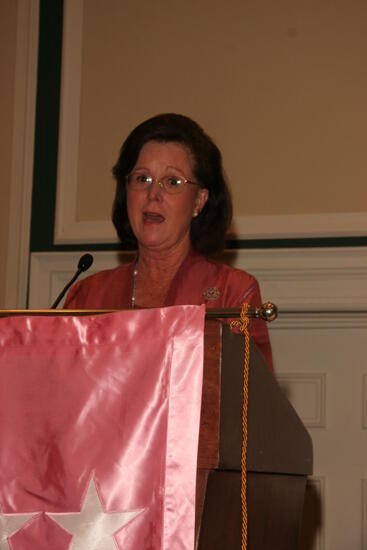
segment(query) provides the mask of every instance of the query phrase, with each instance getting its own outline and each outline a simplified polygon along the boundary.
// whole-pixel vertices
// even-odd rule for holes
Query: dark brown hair
[[[177,142],[187,147],[192,153],[194,160],[194,175],[200,187],[208,189],[209,193],[208,199],[200,215],[192,220],[190,235],[192,247],[197,251],[205,255],[217,252],[223,247],[226,233],[232,219],[232,205],[230,193],[223,172],[221,154],[218,148],[212,140],[195,121],[185,116],[177,114],[160,114],[143,122],[134,129],[123,143],[117,163],[113,168],[113,174],[117,182],[116,191],[113,207],[112,220],[122,244],[125,249],[133,249],[137,248],[137,242],[131,228],[127,213],[126,200],[126,176],[130,174],[136,163],[142,147],[149,141],[166,142]]]

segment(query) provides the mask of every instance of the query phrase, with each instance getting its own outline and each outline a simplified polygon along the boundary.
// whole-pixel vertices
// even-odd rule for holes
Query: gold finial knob
[[[278,316],[278,309],[276,305],[271,302],[265,302],[262,306],[260,316],[261,314],[261,318],[268,322],[274,321]]]

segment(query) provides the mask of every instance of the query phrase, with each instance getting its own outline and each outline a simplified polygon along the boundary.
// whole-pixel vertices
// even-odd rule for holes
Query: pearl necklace
[[[132,292],[131,297],[130,306],[132,309],[135,308],[135,302],[136,284],[138,272],[138,256],[137,254],[134,265],[133,277],[133,281]]]

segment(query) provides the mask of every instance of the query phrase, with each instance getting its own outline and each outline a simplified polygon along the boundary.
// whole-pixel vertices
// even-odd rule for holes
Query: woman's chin
[[[157,253],[162,252],[169,253],[182,250],[182,255],[184,256],[190,246],[190,239],[186,237],[182,239],[178,239],[176,240],[172,239],[172,236],[170,236],[166,238],[150,238],[138,240],[138,246],[140,251],[146,250],[145,251]]]
[[[150,239],[144,239],[138,240],[138,243],[139,249],[146,249],[149,251],[154,251],[165,250],[165,249],[170,247],[170,243],[168,242],[164,239],[152,238],[148,238]]]

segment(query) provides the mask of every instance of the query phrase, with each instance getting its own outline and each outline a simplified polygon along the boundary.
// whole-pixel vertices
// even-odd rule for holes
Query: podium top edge
[[[141,311],[144,309],[0,309],[0,317],[25,316],[69,316],[96,315],[132,311]],[[241,308],[224,308],[222,309],[210,309],[206,311],[205,318],[210,319],[239,318],[241,313]]]

